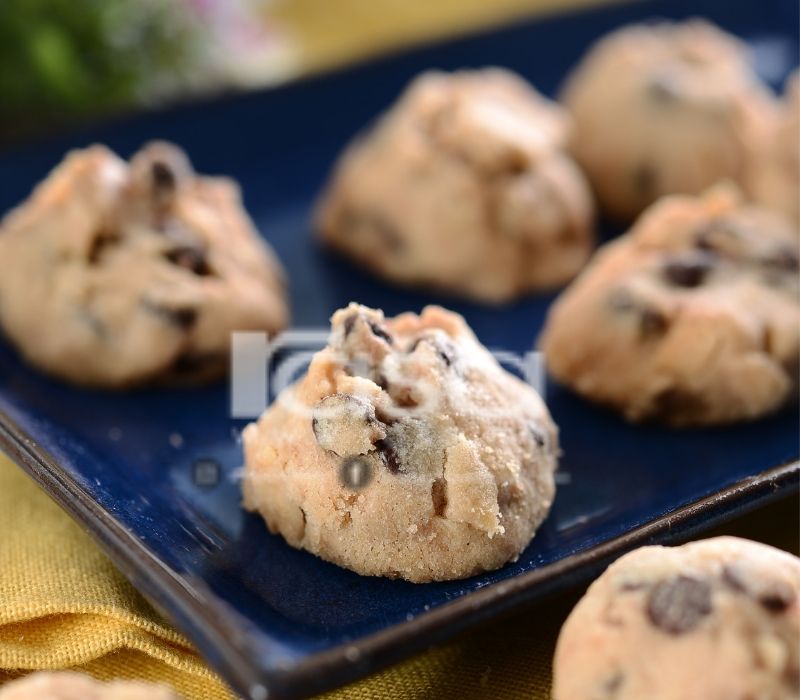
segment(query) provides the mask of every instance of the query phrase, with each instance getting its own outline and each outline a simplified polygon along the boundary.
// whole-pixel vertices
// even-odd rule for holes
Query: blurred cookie
[[[231,180],[196,176],[182,151],[164,143],[152,143],[134,156],[129,165],[102,145],[71,152],[23,204],[6,216],[0,227],[0,260],[7,261],[0,276],[0,328],[33,365],[77,384],[120,387],[158,380],[194,381],[226,372],[231,331],[248,329],[275,332],[286,326],[288,314],[282,270],[267,245],[262,241],[242,207],[238,189]]]
[[[592,247],[593,210],[585,178],[563,150],[569,123],[566,113],[515,75],[499,68],[449,74],[429,72],[417,78],[373,130],[356,140],[342,157],[319,205],[317,221],[323,241],[376,273],[398,283],[431,287],[479,300],[499,303],[533,290],[555,287],[571,279],[585,262]]]
[[[662,195],[677,193],[697,194],[725,178],[742,182],[747,172],[749,156],[762,146],[773,106],[772,99],[753,73],[744,44],[704,21],[695,20],[677,24],[636,25],[615,31],[599,41],[570,76],[562,97],[574,120],[572,151],[587,173],[603,210],[615,219],[629,220]]]
[[[552,375],[589,399],[614,407],[631,420],[653,420],[677,425],[710,424],[752,419],[775,410],[796,395],[800,357],[800,278],[798,274],[799,232],[777,213],[741,203],[735,190],[720,186],[700,197],[678,196],[666,197],[646,211],[628,234],[601,248],[582,275],[562,294],[550,311],[540,342]]]
[[[245,429],[244,507],[261,514],[273,532],[280,533],[290,544],[362,574],[404,578],[416,582],[461,578],[499,567],[516,558],[527,545],[553,502],[558,433],[540,397],[531,387],[504,371],[474,336],[461,317],[438,307],[427,307],[420,316],[409,313],[385,320],[381,312],[354,304],[334,314],[329,345],[314,357],[305,377],[284,391],[258,422]]]
[[[768,144],[754,154],[754,164],[750,173],[749,192],[756,201],[770,207],[783,212],[800,226],[800,74],[796,70],[787,82],[785,98],[779,110]]]
[[[146,683],[123,681],[113,681],[109,683],[102,683],[82,674],[70,672],[38,672],[0,688],[0,700],[179,700],[177,695],[164,686]]]
[[[643,547],[617,560],[589,589],[562,627],[555,654],[553,700],[729,700],[733,699],[796,700],[800,697],[800,559],[772,547],[736,538],[720,537],[673,548]]]

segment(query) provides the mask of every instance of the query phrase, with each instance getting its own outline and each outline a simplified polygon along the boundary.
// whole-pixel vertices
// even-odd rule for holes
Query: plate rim
[[[548,596],[567,582],[570,587],[584,583],[619,556],[638,546],[680,539],[718,524],[739,512],[754,509],[782,497],[791,486],[800,486],[800,459],[788,461],[741,480],[691,502],[668,511],[617,536],[542,566],[482,587],[407,620],[347,643],[313,654],[276,672],[248,652],[246,641],[225,624],[224,617],[215,615],[210,592],[200,583],[191,583],[164,563],[96,501],[78,482],[7,413],[0,409],[0,446],[46,493],[82,527],[147,600],[168,619],[196,646],[198,651],[234,690],[254,700],[293,700],[336,688],[375,672],[449,638],[492,617]]]

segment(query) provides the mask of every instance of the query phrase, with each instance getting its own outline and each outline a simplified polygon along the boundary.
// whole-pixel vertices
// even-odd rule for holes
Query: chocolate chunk
[[[455,346],[450,341],[435,335],[426,335],[416,339],[407,351],[412,354],[419,347],[420,343],[426,343],[433,347],[439,357],[448,367],[452,366],[455,356]]]
[[[447,494],[447,484],[445,478],[437,478],[432,482],[431,495],[434,513],[437,517],[444,517],[448,501]]]
[[[634,310],[640,307],[629,290],[624,288],[615,288],[610,292],[608,299],[609,306],[616,312],[625,312]]]
[[[350,210],[346,210],[341,214],[339,226],[345,231],[353,235],[358,234],[365,235],[379,242],[381,250],[393,255],[402,251],[405,246],[403,238],[395,227],[386,220],[382,215],[372,212],[357,212]]]
[[[140,304],[143,308],[179,329],[184,330],[188,330],[194,326],[197,320],[198,312],[196,309],[188,307],[177,307],[173,308],[160,305],[149,300],[145,300]]]
[[[668,319],[660,312],[654,309],[644,307],[640,311],[640,330],[641,336],[645,339],[661,335],[668,329],[669,325]]]
[[[646,418],[658,422],[673,422],[678,418],[677,422],[685,422],[696,416],[702,416],[706,410],[706,404],[703,397],[674,387],[664,390],[654,397]]]
[[[622,686],[625,678],[623,673],[620,670],[607,678],[603,684],[603,693],[605,697],[613,697]]]
[[[774,268],[778,270],[790,272],[797,272],[800,268],[800,257],[796,248],[787,245],[781,247],[773,254],[764,259],[763,263],[769,267]]]
[[[617,288],[612,290],[608,298],[609,305],[616,313],[636,313],[639,318],[639,328],[641,340],[646,340],[664,333],[669,326],[669,322],[665,315],[658,310],[650,307],[635,298],[630,291],[624,288]]]
[[[622,582],[619,586],[619,590],[623,592],[637,592],[645,589],[649,586],[646,582],[642,581],[630,580]]]
[[[666,260],[662,268],[662,272],[667,281],[676,286],[688,288],[695,288],[702,284],[714,266],[712,261],[709,257],[696,255],[691,257],[682,258],[674,257]]]
[[[393,339],[391,335],[383,328],[376,323],[377,322],[369,321],[369,326],[372,332],[375,336],[380,338],[390,345],[393,345]]]
[[[367,323],[373,335],[384,340],[388,345],[393,345],[393,339],[389,333],[381,326],[377,322],[366,319],[364,315],[357,312],[353,312],[344,319],[343,326],[345,339],[351,334],[355,327],[356,321],[360,318]]]
[[[401,465],[392,439],[388,437],[383,439],[376,441],[375,446],[379,452],[383,462],[386,467],[391,473],[396,474],[402,471]]]
[[[226,371],[228,359],[227,355],[218,353],[207,353],[187,352],[176,357],[167,371],[167,375],[182,379],[189,377],[195,378],[199,376],[207,377],[220,375]]]
[[[547,443],[547,437],[539,427],[534,425],[528,425],[528,429],[533,439],[539,448],[544,448]]]
[[[208,263],[205,251],[201,248],[193,246],[178,246],[171,249],[165,253],[165,258],[173,264],[188,270],[199,276],[209,276],[212,272]]]
[[[659,582],[650,593],[647,603],[647,612],[650,622],[664,632],[675,635],[687,633],[697,627],[706,616],[712,611],[711,588],[707,582],[684,575],[680,575],[675,578]]]
[[[792,605],[796,598],[796,591],[785,581],[765,578],[754,571],[750,571],[744,562],[734,562],[724,566],[721,579],[734,590],[754,598],[767,610],[774,613],[782,612]]]
[[[171,196],[177,185],[177,179],[173,170],[166,162],[157,160],[151,163],[151,177],[153,190],[160,196]]]
[[[644,196],[652,196],[656,190],[658,177],[655,168],[651,165],[644,163],[638,166],[633,172],[632,176],[634,187],[638,193]]]
[[[107,231],[99,231],[92,240],[87,255],[87,262],[92,265],[97,264],[101,259],[106,251],[111,247],[120,243],[121,239],[119,235],[115,233]]]
[[[662,74],[653,76],[647,85],[647,94],[653,101],[663,105],[672,105],[682,100],[680,91],[674,79],[667,75]]]
[[[730,246],[737,239],[741,238],[745,232],[736,223],[722,219],[715,219],[703,225],[695,234],[695,246],[701,250],[711,252],[718,251]]]

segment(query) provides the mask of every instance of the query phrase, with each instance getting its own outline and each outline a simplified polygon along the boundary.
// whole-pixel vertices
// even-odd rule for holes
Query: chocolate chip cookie
[[[800,696],[800,560],[788,553],[757,543],[731,537],[720,537],[673,548],[645,547],[628,554],[611,566],[590,588],[568,618],[559,636],[554,663],[553,700],[730,700],[734,699],[797,700]]]
[[[243,434],[245,451],[244,506],[261,514],[272,531],[281,534],[289,544],[357,572],[421,582],[461,578],[499,567],[519,556],[548,512],[554,496],[554,472],[558,455],[557,430],[535,389],[506,372],[474,336],[461,317],[438,307],[427,307],[419,316],[409,313],[385,320],[381,312],[354,304],[333,314],[329,345],[314,357],[304,378],[283,392],[257,423],[247,427]]]
[[[717,424],[752,419],[776,410],[797,394],[800,353],[800,279],[798,269],[800,234],[789,222],[773,211],[743,204],[735,190],[721,186],[700,197],[674,196],[665,198],[645,212],[629,233],[602,248],[582,274],[561,296],[550,310],[540,342],[552,375],[589,399],[614,407],[632,421],[651,420],[677,425]]]
[[[237,185],[227,179],[201,177],[195,174],[183,152],[165,143],[152,143],[126,163],[102,145],[70,153],[23,205],[7,215],[0,226],[0,260],[4,261],[0,284],[0,325],[8,338],[32,364],[54,375],[84,386],[121,387],[161,380],[190,382],[225,373],[232,330],[262,330],[272,333],[286,326],[288,313],[281,268],[243,210]]]
[[[323,241],[386,279],[402,284],[427,286],[486,302],[503,302],[530,291],[558,286],[573,277],[585,262],[592,247],[593,208],[585,178],[563,149],[570,123],[566,113],[512,73],[497,68],[450,74],[431,72],[417,78],[375,128],[355,141],[341,158],[318,208],[317,224]]]
[[[800,72],[795,71],[787,82],[785,97],[780,106],[766,146],[755,153],[753,160],[754,164],[749,174],[749,192],[756,201],[783,212],[800,227]]]
[[[630,26],[611,33],[598,42],[568,79],[562,98],[575,122],[571,150],[588,175],[603,210],[613,217],[627,222],[662,195],[676,193],[696,194],[726,178],[743,184],[749,167],[750,155],[762,149],[774,101],[753,73],[744,44],[705,21]]]
[[[39,672],[9,684],[0,689],[0,700],[179,700],[177,695],[164,686],[146,683],[123,681],[114,681],[107,683],[98,682],[86,675],[70,672]]]

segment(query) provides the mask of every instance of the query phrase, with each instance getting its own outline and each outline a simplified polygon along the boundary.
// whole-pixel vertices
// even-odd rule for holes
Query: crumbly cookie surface
[[[246,467],[243,486],[245,508],[261,513],[271,530],[282,535],[288,543],[362,574],[404,578],[416,582],[459,578],[497,568],[520,555],[552,505],[558,445],[556,428],[536,391],[501,368],[459,316],[438,307],[427,307],[420,316],[409,313],[385,320],[381,312],[353,304],[333,315],[329,345],[314,357],[304,378],[283,392],[257,423],[244,430]],[[356,489],[342,474],[355,462],[366,471],[368,484]]]
[[[725,536],[676,547],[643,547],[619,559],[593,584],[566,621],[559,638],[554,661],[553,700],[707,700],[795,700],[800,697],[800,561],[792,555],[755,542]]]
[[[767,145],[754,154],[753,167],[749,175],[749,192],[756,201],[782,212],[800,226],[800,72],[795,71],[787,81],[785,96],[777,112]]]
[[[8,684],[0,689],[0,700],[179,700],[178,696],[165,686],[146,683],[126,681],[99,682],[86,675],[70,672],[39,672]]]
[[[651,420],[677,425],[702,425],[753,419],[777,409],[796,395],[800,357],[800,279],[798,275],[799,232],[777,213],[743,204],[734,189],[720,186],[700,197],[676,196],[665,198],[645,212],[629,233],[601,248],[589,266],[552,306],[540,340],[550,372],[560,381],[590,399],[614,407],[631,420]]]
[[[771,96],[754,75],[744,44],[704,20],[631,26],[615,31],[599,41],[569,77],[562,97],[574,120],[571,149],[588,175],[603,210],[613,218],[628,221],[661,196],[676,193],[697,194],[726,178],[744,184],[752,155],[762,149],[774,106]]]
[[[372,131],[356,140],[341,158],[319,205],[317,222],[323,241],[385,278],[402,284],[427,286],[488,302],[503,302],[531,290],[554,287],[571,279],[585,262],[592,247],[593,208],[585,178],[563,149],[570,122],[564,111],[513,74],[498,68],[450,74],[430,72],[418,77]]]
[[[243,211],[237,186],[227,179],[196,176],[183,152],[165,143],[152,143],[126,163],[102,145],[71,152],[22,205],[8,214],[0,226],[0,260],[8,261],[0,278],[0,328],[34,366],[78,384],[119,387],[161,380],[192,381],[225,372],[232,330],[263,330],[274,333],[286,325],[288,315],[282,269]]]

